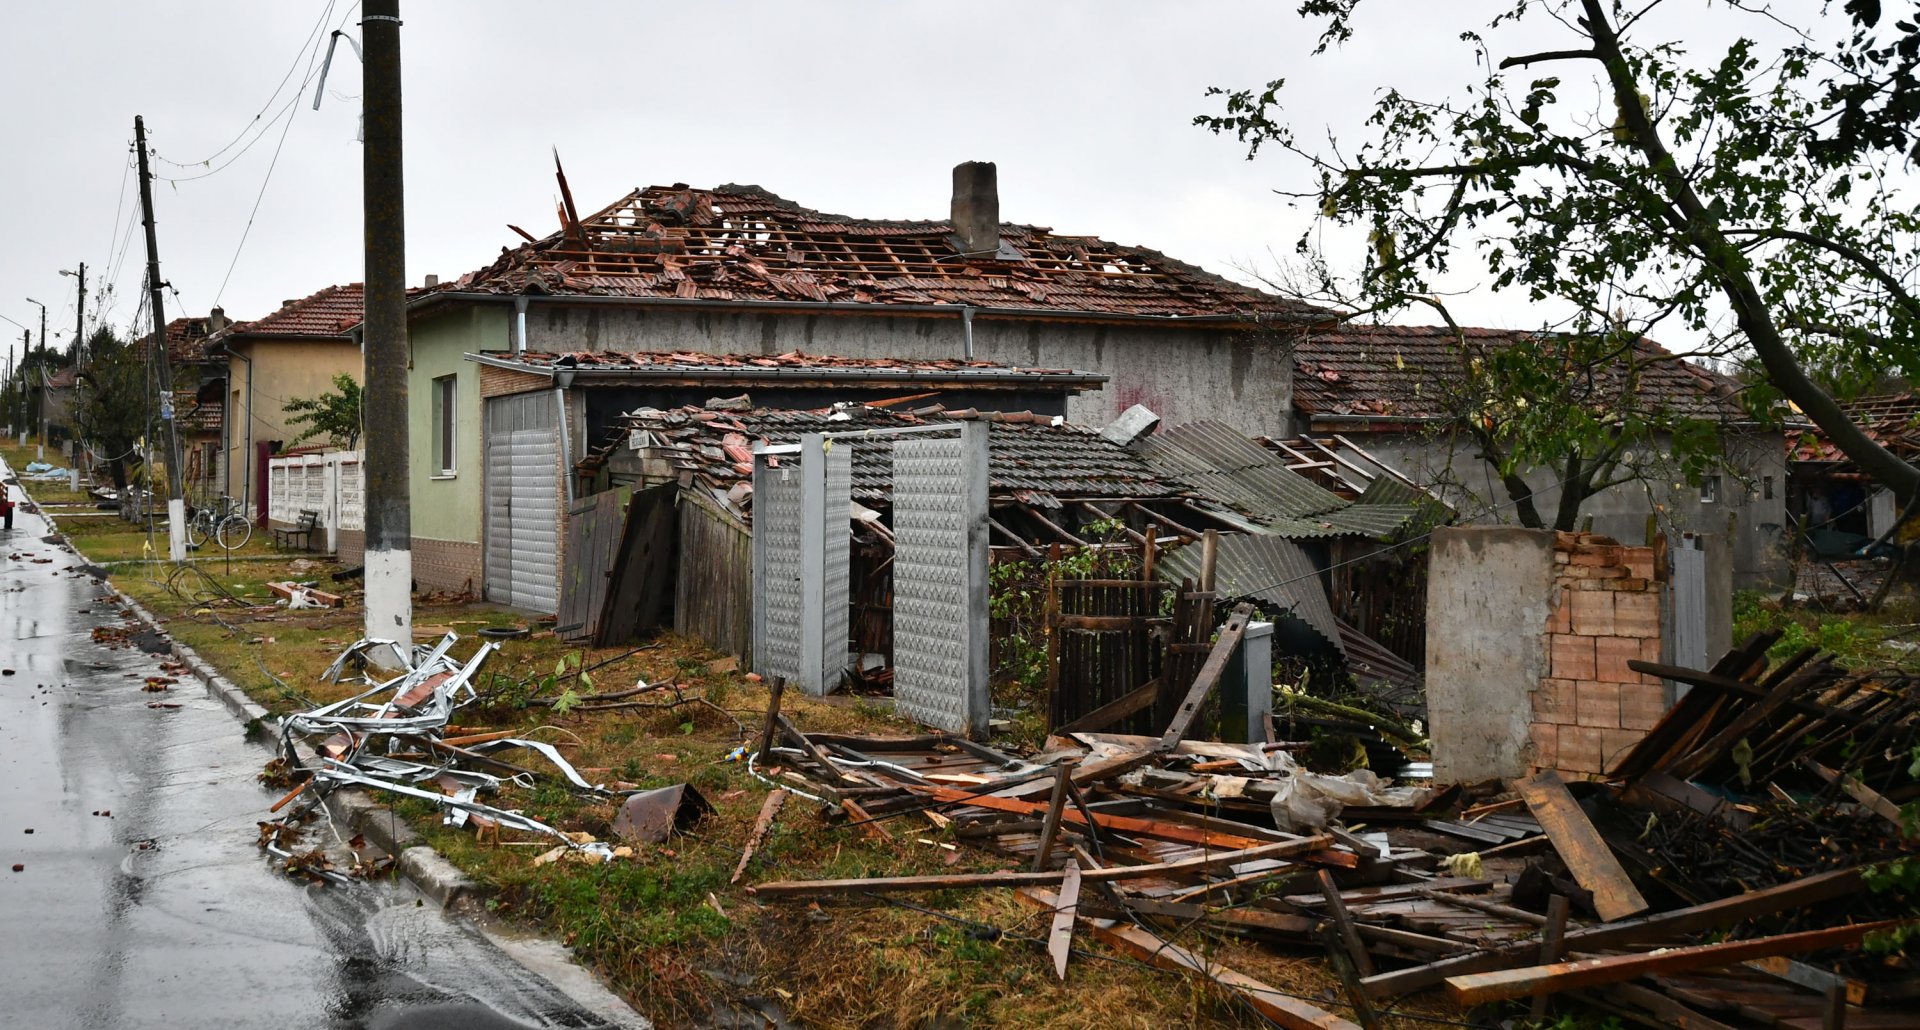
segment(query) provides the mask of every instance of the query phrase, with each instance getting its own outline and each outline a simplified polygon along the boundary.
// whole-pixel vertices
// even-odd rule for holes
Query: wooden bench
[[[294,538],[299,537],[302,550],[311,550],[311,536],[319,526],[319,511],[302,509],[299,514],[297,523],[290,527],[272,529],[276,549],[290,547]]]

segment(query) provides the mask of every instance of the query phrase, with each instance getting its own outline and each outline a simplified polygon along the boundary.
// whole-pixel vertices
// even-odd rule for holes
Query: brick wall
[[[1656,580],[1653,548],[1625,546],[1599,535],[1559,533],[1554,545],[1553,595],[1547,629],[1548,670],[1532,693],[1532,765],[1580,777],[1601,773],[1628,750],[1660,719],[1667,706],[1666,686],[1659,680],[1633,671],[1626,665],[1629,660],[1661,661],[1661,586]]]
[[[553,384],[549,377],[487,365],[480,365],[480,394],[483,398],[513,394],[551,388]]]
[[[414,584],[419,592],[469,592],[477,598],[484,584],[482,551],[480,544],[433,540],[415,536],[411,541]],[[343,566],[350,567],[364,562],[364,532],[342,530],[338,537],[338,557]]]

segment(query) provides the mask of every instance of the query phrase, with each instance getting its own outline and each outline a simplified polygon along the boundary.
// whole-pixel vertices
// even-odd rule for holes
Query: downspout
[[[214,348],[227,355],[230,360],[237,359],[246,365],[248,382],[245,403],[245,447],[243,451],[241,513],[245,514],[250,506],[250,492],[253,479],[251,466],[253,459],[252,443],[254,378],[250,358],[232,350],[228,341],[222,340]],[[223,448],[229,456],[226,467],[231,468],[230,454],[233,418],[229,417],[223,420]],[[226,485],[230,498],[232,484],[230,480]],[[229,372],[229,386],[231,381],[231,372]]]
[[[961,316],[963,328],[963,355],[965,359],[971,361],[974,357],[973,334],[973,308],[969,306],[961,306]]]
[[[523,355],[527,349],[527,327],[528,297],[523,294],[515,297],[514,301],[515,319],[514,337],[512,343],[512,353],[516,356]]]
[[[566,500],[571,504],[575,499],[575,489],[571,457],[570,433],[566,395],[574,377],[573,370],[556,370],[554,377],[554,394],[557,406],[561,453],[560,458]]]

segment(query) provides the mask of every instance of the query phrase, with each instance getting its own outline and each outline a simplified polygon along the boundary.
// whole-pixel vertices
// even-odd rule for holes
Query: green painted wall
[[[413,321],[409,327],[411,351],[408,391],[412,534],[417,538],[479,544],[482,530],[481,405],[478,365],[463,358],[464,353],[505,349],[509,344],[511,308],[505,305],[462,305],[433,317]],[[450,374],[457,376],[456,421],[456,474],[451,477],[439,477],[433,450],[433,380]],[[378,441],[369,441],[367,447],[380,446]]]

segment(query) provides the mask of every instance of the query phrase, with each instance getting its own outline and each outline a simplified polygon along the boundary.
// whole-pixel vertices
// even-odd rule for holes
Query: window
[[[1720,477],[1716,475],[1704,476],[1701,482],[1700,495],[1700,502],[1706,504],[1719,502],[1720,494]]]
[[[1770,500],[1774,498],[1774,477],[1770,475],[1763,477],[1763,495],[1764,499]]]
[[[456,454],[456,418],[457,376],[450,375],[436,378],[432,381],[433,425],[433,452],[437,465],[436,477],[452,477],[457,473]]]

